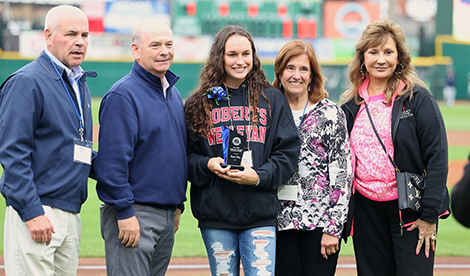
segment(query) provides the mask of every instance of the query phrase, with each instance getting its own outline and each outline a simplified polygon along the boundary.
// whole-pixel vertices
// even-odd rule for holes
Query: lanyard
[[[297,129],[298,131],[304,119],[306,109],[308,105],[309,100],[307,97],[307,101],[303,110],[302,116],[298,126]]]
[[[79,129],[78,129],[80,136],[81,142],[85,141],[84,140],[84,125],[82,113],[81,109],[79,113],[79,111],[75,104],[69,91],[62,77],[57,68],[56,64],[50,59],[52,64],[62,83],[73,106],[79,121]],[[79,97],[76,102],[81,101],[81,94],[79,85],[77,82],[78,94]]]

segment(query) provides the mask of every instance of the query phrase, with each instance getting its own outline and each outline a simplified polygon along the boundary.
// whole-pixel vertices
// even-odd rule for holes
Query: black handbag
[[[399,210],[406,210],[421,213],[423,209],[422,198],[426,185],[425,179],[426,171],[421,175],[408,172],[401,172],[391,157],[387,152],[385,146],[383,142],[378,134],[372,119],[367,105],[364,100],[365,107],[370,121],[373,129],[383,149],[388,156],[388,158],[394,167],[396,176],[397,186],[398,200],[398,204]]]
[[[399,210],[408,210],[421,213],[423,208],[422,201],[422,197],[426,184],[423,177],[420,175],[407,172],[396,172],[397,185],[398,197]]]

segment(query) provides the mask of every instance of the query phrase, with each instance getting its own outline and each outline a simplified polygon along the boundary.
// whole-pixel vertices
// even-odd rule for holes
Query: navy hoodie
[[[258,108],[258,115],[259,121],[256,129],[252,127],[246,111],[248,107],[248,91],[247,84],[243,83],[238,89],[229,89],[230,101],[230,109],[228,101],[219,101],[220,106],[213,103],[212,113],[213,127],[210,131],[214,134],[207,139],[197,137],[192,131],[188,129],[188,147],[189,179],[191,183],[191,205],[194,216],[198,219],[200,228],[226,229],[246,229],[264,226],[275,226],[279,207],[277,195],[277,188],[288,181],[296,170],[300,147],[300,141],[288,102],[279,90],[273,87],[265,88],[264,92],[269,100],[271,110],[266,99],[261,96]],[[253,167],[261,179],[257,186],[241,185],[220,178],[208,169],[207,164],[211,157],[223,157],[221,130],[222,125],[230,127],[232,122],[235,129],[242,135],[249,138],[252,155]]]
[[[134,62],[131,72],[115,83],[103,98],[100,108],[100,121],[99,150],[93,166],[97,179],[97,192],[100,200],[116,208],[118,219],[125,219],[134,215],[133,203],[153,206],[166,209],[174,209],[185,201],[187,180],[186,133],[182,98],[174,85],[179,78],[169,70],[165,76],[170,85],[165,99],[160,78],[147,71],[136,62]]]

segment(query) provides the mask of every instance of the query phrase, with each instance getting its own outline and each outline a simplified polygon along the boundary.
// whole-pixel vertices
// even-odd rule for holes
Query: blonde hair
[[[425,83],[419,78],[414,68],[411,64],[411,56],[405,42],[405,35],[400,25],[387,19],[374,22],[369,24],[363,32],[361,37],[355,47],[356,52],[351,62],[348,67],[350,86],[340,97],[340,102],[345,103],[355,98],[357,104],[361,103],[358,97],[358,90],[365,79],[367,75],[362,70],[364,59],[364,54],[369,48],[379,46],[385,44],[390,37],[395,41],[398,53],[398,64],[394,73],[388,78],[388,86],[385,95],[388,105],[390,105],[392,97],[399,85],[401,81],[405,82],[406,86],[404,90],[399,92],[398,95],[401,96],[413,89],[416,84],[426,87]]]

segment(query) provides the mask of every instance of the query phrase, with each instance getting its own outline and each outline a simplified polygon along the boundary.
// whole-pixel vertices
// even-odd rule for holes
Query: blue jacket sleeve
[[[2,192],[8,204],[12,206],[18,213],[23,221],[27,221],[44,213],[34,180],[34,175],[31,166],[31,155],[33,151],[33,140],[34,132],[38,124],[42,111],[43,105],[40,93],[34,86],[34,81],[21,75],[15,75],[7,81],[1,89],[0,104],[0,158],[4,171],[2,182]]]
[[[97,185],[96,187],[99,198],[104,202],[112,206],[116,209],[118,219],[124,219],[134,216],[134,208],[133,210],[134,199],[131,187],[129,181],[129,162],[133,159],[134,147],[137,141],[138,124],[137,123],[137,115],[131,101],[118,93],[109,93],[103,99],[101,103],[99,117],[100,122],[99,143],[99,150],[97,156],[94,161],[94,169],[97,180]]]

